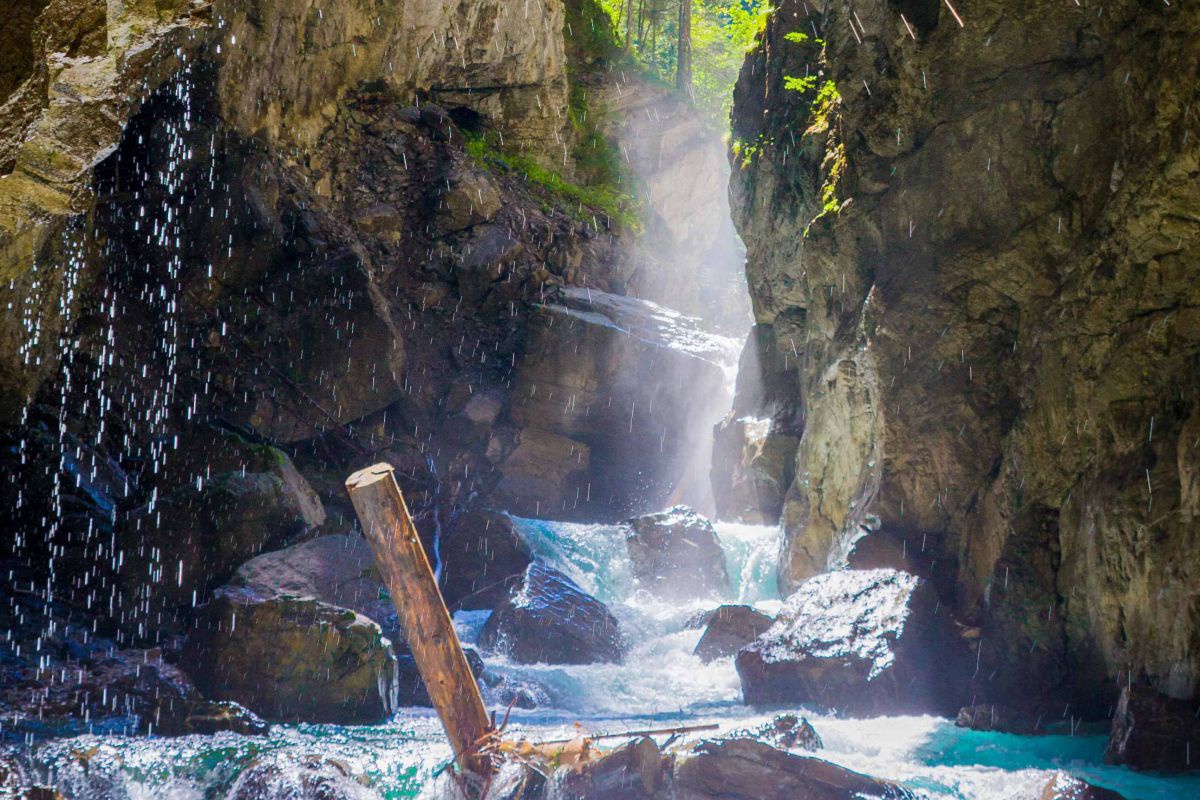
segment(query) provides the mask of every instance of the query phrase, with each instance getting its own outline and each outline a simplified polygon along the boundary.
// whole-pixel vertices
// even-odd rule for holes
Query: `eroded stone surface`
[[[1196,697],[1200,623],[1186,598],[1197,580],[1193,538],[1197,321],[1198,151],[1180,146],[1197,100],[1196,9],[1127,4],[1093,16],[1071,8],[974,2],[959,24],[944,4],[873,1],[850,8],[829,2],[781,3],[740,77],[735,96],[733,208],[744,241],[756,320],[774,345],[766,376],[795,370],[790,397],[804,418],[794,478],[781,511],[787,538],[780,574],[785,591],[840,560],[870,514],[911,541],[926,540],[941,565],[953,565],[954,612],[981,631],[977,691],[981,702],[1009,702],[1034,693],[1099,718],[1107,714],[1124,669],[1148,675],[1155,688],[1180,699]],[[783,88],[788,75],[817,77],[806,92]]]

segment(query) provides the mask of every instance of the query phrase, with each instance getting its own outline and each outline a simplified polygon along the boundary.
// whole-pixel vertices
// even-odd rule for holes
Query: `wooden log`
[[[420,539],[389,464],[380,463],[352,474],[346,482],[347,491],[371,547],[377,567],[394,603],[407,644],[450,741],[459,769],[487,779],[495,771],[491,759],[480,749],[494,731],[476,682],[460,644]]]

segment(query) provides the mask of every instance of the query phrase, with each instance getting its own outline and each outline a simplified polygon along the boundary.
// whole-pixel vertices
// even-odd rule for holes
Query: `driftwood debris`
[[[495,765],[485,745],[494,738],[494,730],[478,688],[460,644],[420,539],[389,464],[381,463],[353,473],[346,482],[347,490],[371,548],[381,577],[392,598],[406,640],[450,742],[458,769],[486,780],[494,773]]]

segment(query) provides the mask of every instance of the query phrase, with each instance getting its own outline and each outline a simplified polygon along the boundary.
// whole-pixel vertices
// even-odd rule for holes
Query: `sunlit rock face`
[[[554,518],[613,519],[662,507],[676,488],[697,484],[697,455],[708,443],[702,420],[716,416],[727,401],[724,370],[734,347],[732,340],[703,331],[698,320],[650,302],[590,289],[568,288],[541,304],[530,322],[522,358],[517,364],[509,397],[508,419],[522,429],[515,449],[497,465],[503,477],[496,491],[497,501],[519,514]],[[536,448],[541,457],[524,456],[522,448]]]
[[[590,104],[604,134],[617,144],[625,170],[636,183],[645,213],[646,234],[639,247],[637,271],[631,277],[631,290],[639,296],[704,319],[707,324],[733,336],[742,336],[751,319],[744,277],[744,252],[730,218],[727,193],[723,191],[729,180],[729,166],[720,132],[709,128],[699,114],[673,91],[626,68],[609,68],[608,74],[582,75]]]
[[[762,365],[764,381],[783,373],[804,419],[793,479],[783,506],[782,585],[791,587],[842,559],[850,541],[875,525],[953,565],[947,601],[964,623],[980,627],[976,692],[980,701],[1038,704],[1052,695],[1059,711],[1104,716],[1130,670],[1176,698],[1195,698],[1200,660],[1200,619],[1191,598],[1200,577],[1195,557],[1197,343],[1198,167],[1193,131],[1200,17],[1194,7],[1121,3],[1103,10],[989,1],[958,8],[961,24],[946,4],[878,1],[848,7],[826,2],[782,2],[741,74],[735,96],[733,202],[759,328],[770,331],[777,359]],[[785,76],[814,78],[807,88],[785,89]]]
[[[746,702],[753,705],[782,705],[803,703],[855,716],[895,713],[943,713],[959,705],[962,682],[957,675],[963,665],[948,607],[941,607],[929,583],[907,573],[886,570],[836,571],[808,579],[788,598],[772,626],[737,655],[736,663]]]

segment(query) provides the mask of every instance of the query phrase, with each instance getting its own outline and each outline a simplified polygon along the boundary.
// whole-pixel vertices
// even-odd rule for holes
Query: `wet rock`
[[[309,597],[328,604],[353,610],[377,623],[386,637],[395,644],[404,642],[396,613],[388,593],[380,580],[369,543],[357,533],[320,536],[281,550],[265,553],[246,562],[239,567],[230,584],[247,586],[258,595]]]
[[[217,702],[207,701],[200,701],[190,707],[186,715],[169,725],[164,724],[157,732],[166,735],[212,734],[223,731],[228,731],[246,736],[269,734],[269,724],[240,704],[232,701]]]
[[[552,704],[551,696],[545,687],[535,682],[519,679],[509,675],[485,670],[480,679],[485,686],[484,696],[489,705],[508,707],[511,703],[515,708],[530,710]]]
[[[1031,719],[1029,714],[1011,706],[987,703],[963,707],[958,711],[955,721],[956,726],[981,731],[994,731],[1025,735],[1036,733],[1036,718]]]
[[[66,800],[57,789],[42,785],[38,779],[13,755],[6,753],[0,753],[0,798],[7,800]]]
[[[403,643],[393,643],[393,647],[396,651],[395,667],[396,673],[396,693],[398,706],[411,706],[432,707],[432,701],[410,649]],[[485,670],[484,661],[473,647],[463,647],[464,653],[473,676],[479,681]]]
[[[736,417],[731,416],[714,428],[714,444],[712,472],[715,504],[719,518],[753,524],[777,524],[783,507],[784,497],[794,478],[794,456],[799,443],[799,437],[773,432],[770,418]]]
[[[519,663],[582,664],[601,662],[621,662],[625,650],[619,623],[603,604],[583,591],[568,577],[535,559],[526,569],[522,580],[495,610],[481,631],[479,642],[485,652],[500,652]]]
[[[819,759],[790,754],[749,738],[699,744],[676,762],[673,779],[674,796],[691,800],[820,800],[863,800],[870,798],[909,800],[916,796],[898,785],[869,777]]]
[[[110,730],[171,736],[228,730],[249,735],[266,734],[268,725],[240,705],[210,702],[200,694],[187,674],[162,658],[161,650],[113,649],[109,648],[67,647],[68,662],[51,662],[44,674],[58,673],[58,680],[40,680],[34,675],[0,688],[0,703],[15,715],[5,721],[6,727],[38,737],[76,735],[88,732],[91,726]],[[84,656],[80,661],[73,658],[72,653]]]
[[[604,798],[621,798],[625,800],[647,800],[656,796],[665,781],[663,757],[654,740],[648,737],[642,737],[606,754],[576,770],[566,772],[557,787],[563,800],[600,800]]]
[[[628,522],[632,532],[625,539],[634,575],[642,586],[655,594],[669,599],[682,600],[710,596],[723,592],[729,586],[724,554],[712,524],[686,506],[676,506],[668,510],[635,518]]]
[[[455,520],[452,528],[442,539],[440,549],[443,565],[441,590],[448,608],[491,609],[507,596],[512,585],[520,580],[532,559],[531,551],[509,516],[497,511],[464,512]]]
[[[809,751],[815,751],[823,747],[822,740],[808,720],[795,714],[783,714],[745,734],[750,738],[767,743],[782,749],[799,749]]]
[[[770,628],[773,622],[772,618],[746,605],[724,605],[715,610],[693,652],[697,656],[706,663],[716,659],[736,654],[740,649],[750,644]]]
[[[1110,763],[1123,764],[1139,770],[1178,772],[1200,768],[1200,719],[1197,715],[1197,703],[1169,697],[1148,686],[1134,684],[1123,688],[1113,718],[1109,744],[1105,752],[1105,760]]]
[[[262,763],[251,765],[240,775],[229,790],[228,800],[380,800],[381,796],[356,778],[346,763],[333,759],[311,756],[296,763],[281,757]]]
[[[191,666],[199,687],[209,698],[238,702],[270,721],[352,724],[373,723],[385,720],[394,708],[395,665],[391,647],[376,624],[350,610],[303,598],[263,596],[243,586],[222,588],[201,615],[185,646],[183,661]]]
[[[961,684],[961,664],[949,612],[941,608],[929,583],[895,570],[837,571],[807,580],[787,599],[773,626],[756,641],[738,653],[736,663],[746,703],[759,705],[803,703],[852,715],[896,713],[949,713],[958,708],[956,687]]]
[[[1117,792],[1092,785],[1061,771],[1056,773],[1047,783],[1041,795],[1039,800],[1124,800],[1124,797]]]

